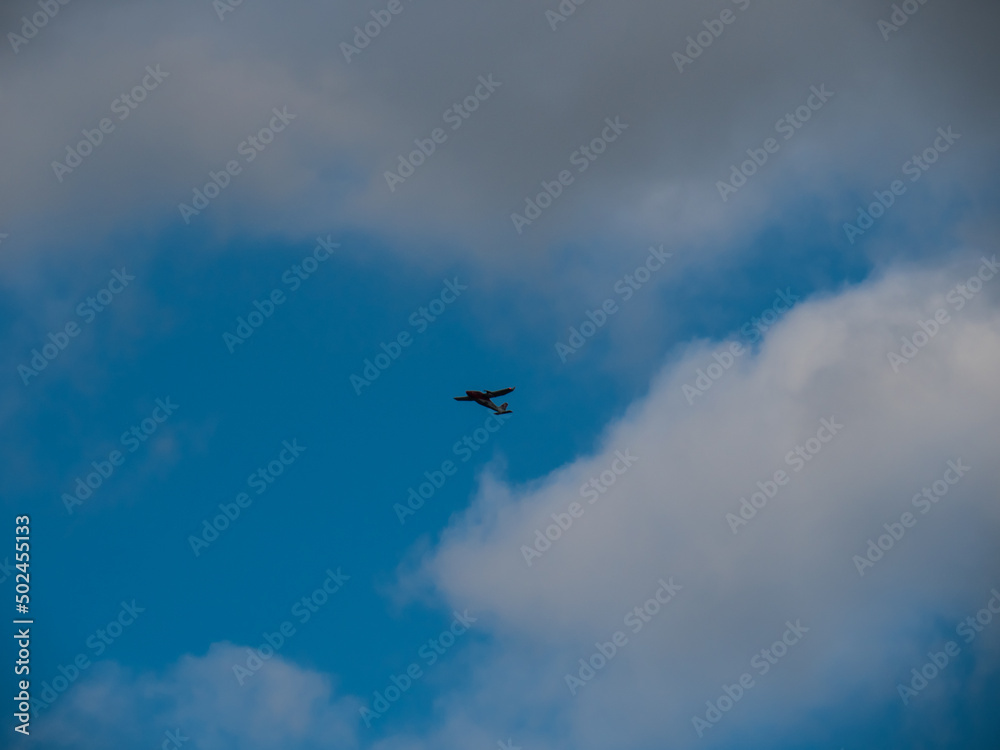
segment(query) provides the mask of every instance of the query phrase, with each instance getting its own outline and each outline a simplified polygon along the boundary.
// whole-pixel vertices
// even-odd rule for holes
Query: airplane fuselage
[[[493,401],[482,392],[478,391],[466,391],[467,396],[473,399],[477,403],[481,405],[492,409],[498,412],[502,410],[495,405]]]
[[[507,409],[507,402],[498,407],[492,400],[492,397],[506,394],[512,392],[515,388],[507,388],[496,391],[488,391],[466,390],[466,397],[456,397],[456,400],[463,401],[473,401],[500,414],[511,413]]]

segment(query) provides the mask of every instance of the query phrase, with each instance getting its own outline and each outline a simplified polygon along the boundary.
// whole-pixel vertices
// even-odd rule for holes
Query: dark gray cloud
[[[840,209],[845,188],[866,191],[886,183],[913,150],[922,149],[939,125],[953,124],[963,135],[962,150],[936,171],[935,184],[944,191],[971,190],[994,179],[982,166],[996,153],[995,46],[989,36],[999,11],[984,2],[928,3],[886,41],[876,25],[892,13],[891,4],[739,1],[679,6],[588,1],[553,32],[542,7],[403,2],[387,27],[347,63],[340,47],[383,6],[337,7],[309,4],[280,8],[244,3],[220,21],[209,2],[154,6],[69,4],[16,55],[6,48],[4,141],[13,145],[0,185],[4,208],[0,223],[21,233],[11,256],[99,240],[114,228],[181,223],[177,205],[236,154],[241,141],[267,123],[271,107],[287,106],[298,118],[196,220],[225,233],[251,231],[307,236],[339,224],[399,240],[400,252],[425,254],[428,239],[444,254],[478,255],[491,265],[531,262],[553,245],[595,237],[717,248],[794,210],[803,189]],[[774,131],[775,121],[806,101],[811,86],[825,84],[836,94],[730,202],[721,202],[715,183]],[[570,164],[573,151],[602,132],[604,118],[617,116],[630,127],[519,237],[508,216]],[[114,99],[137,83],[152,63],[171,74],[74,172],[58,183],[50,164],[110,112]],[[448,139],[392,193],[383,176],[436,127],[444,127]],[[491,74],[503,84],[455,131],[450,130],[443,112],[475,91],[478,76]],[[726,9],[733,21],[681,74],[673,57]],[[18,26],[8,10],[4,29]]]

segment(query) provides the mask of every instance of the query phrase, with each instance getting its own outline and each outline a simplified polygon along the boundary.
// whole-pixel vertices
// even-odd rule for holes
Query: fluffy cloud
[[[214,750],[236,747],[257,749],[284,748],[355,747],[356,702],[334,695],[329,678],[274,657],[241,688],[235,684],[232,665],[246,662],[245,649],[229,644],[216,644],[203,656],[185,656],[163,674],[135,674],[113,663],[96,666],[94,674],[66,694],[33,728],[33,741],[45,748],[159,747],[167,738],[166,731],[188,738],[180,746]]]
[[[587,3],[553,32],[542,7],[472,6],[462,3],[410,4],[348,64],[340,47],[380,9],[240,6],[220,23],[208,3],[150,8],[110,2],[85,14],[72,4],[9,60],[3,138],[19,145],[0,180],[0,228],[10,233],[9,257],[71,249],[123,226],[183,227],[177,206],[237,154],[239,144],[269,121],[271,108],[286,106],[298,116],[193,223],[221,236],[248,232],[307,237],[342,226],[406,241],[397,250],[432,263],[470,252],[492,266],[545,264],[543,249],[575,242],[598,269],[610,237],[617,244],[656,240],[716,252],[801,201],[803,183],[830,202],[832,213],[853,207],[842,191],[880,188],[939,125],[953,124],[965,136],[965,152],[936,178],[941,189],[992,179],[981,167],[995,151],[995,135],[982,124],[995,120],[995,98],[984,95],[997,52],[986,35],[997,8],[973,1],[927,6],[897,34],[884,41],[875,22],[889,12],[860,2],[767,4],[738,1],[686,7]],[[736,197],[723,204],[715,183],[774,131],[775,121],[805,102],[812,85],[827,84],[836,93]],[[629,127],[521,237],[513,229],[509,216],[569,164],[574,151],[601,133],[605,118],[618,116]],[[406,183],[390,193],[383,174],[440,125],[448,137]],[[105,116],[116,126],[74,172],[58,182],[50,165]],[[157,63],[170,75],[122,121],[111,107]],[[454,131],[444,112],[474,92],[479,76],[492,74],[502,85]],[[736,19],[681,73],[674,59],[725,8]],[[980,49],[976,61],[949,53],[955,49]]]
[[[996,449],[1000,400],[992,376],[1000,366],[1000,275],[967,301],[956,288],[982,266],[973,255],[957,265],[931,272],[896,272],[838,295],[802,303],[773,328],[757,352],[744,354],[691,406],[682,391],[724,346],[720,342],[695,345],[657,377],[647,397],[607,430],[600,450],[524,488],[487,476],[472,508],[452,526],[409,583],[431,583],[445,598],[477,609],[504,645],[480,675],[484,692],[505,706],[524,692],[520,721],[530,714],[529,699],[565,721],[574,747],[649,746],[666,738],[683,747],[697,738],[691,719],[748,671],[756,681],[745,697],[708,735],[720,739],[767,726],[791,732],[802,716],[860,694],[868,706],[897,705],[896,684],[950,637],[995,666],[995,633],[967,647],[953,628],[984,606],[1000,580],[994,542],[998,522]],[[579,676],[579,657],[587,658],[618,629],[630,642],[572,698],[563,675]],[[798,621],[810,630],[766,676],[751,667],[751,659]],[[896,374],[887,358],[942,308],[949,314],[929,343]],[[671,578],[683,588],[635,634],[624,617]],[[873,566],[855,561],[908,510],[917,521]],[[584,510],[539,557],[524,558],[536,535],[566,517],[574,501]],[[957,478],[948,464],[972,467],[938,500],[919,494],[937,480]],[[740,507],[760,487],[774,496],[757,510]],[[940,683],[915,700],[925,711],[941,696]],[[619,457],[627,452],[639,458],[627,470]],[[591,477],[608,490],[603,495],[586,485]],[[773,484],[779,470],[788,481]]]
[[[802,301],[771,329],[757,348],[731,360],[722,354],[728,342],[695,342],[662,369],[644,398],[608,427],[598,450],[523,487],[486,473],[476,497],[421,562],[401,572],[404,592],[427,593],[477,613],[486,640],[467,646],[437,683],[433,716],[422,730],[385,727],[385,738],[357,736],[359,699],[333,695],[330,679],[276,658],[244,688],[234,686],[231,669],[244,650],[223,643],[202,657],[186,656],[162,675],[134,675],[110,664],[76,687],[36,728],[43,747],[103,747],[114,741],[152,744],[162,732],[178,728],[204,748],[372,746],[381,750],[491,746],[510,737],[524,748],[701,745],[692,717],[699,717],[709,747],[756,736],[815,744],[830,741],[804,718],[860,701],[867,711],[901,711],[897,686],[950,639],[960,644],[967,681],[946,668],[897,720],[902,732],[925,733],[924,719],[935,715],[937,732],[959,731],[945,712],[950,700],[984,706],[1000,653],[995,629],[986,628],[969,643],[955,626],[984,607],[1000,582],[996,553],[998,467],[994,459],[1000,404],[993,376],[1000,364],[1000,273],[979,285],[996,262],[967,254],[960,262],[931,270],[897,270],[841,293]],[[714,381],[691,405],[685,391],[701,370]],[[708,706],[728,694],[739,698],[716,725]],[[893,531],[899,538],[878,558],[868,543]],[[536,529],[554,538],[526,563],[525,549],[536,545]],[[887,353],[904,353],[910,361],[894,370]],[[917,520],[906,528],[899,524],[905,511]],[[914,356],[902,338],[922,344]],[[916,332],[933,329],[939,326],[927,343]],[[741,496],[761,507],[742,507]]]

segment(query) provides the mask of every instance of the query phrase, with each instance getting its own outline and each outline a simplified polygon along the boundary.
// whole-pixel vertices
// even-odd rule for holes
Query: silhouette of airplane
[[[492,398],[503,396],[513,391],[515,387],[511,387],[493,391],[480,391],[470,390],[466,391],[466,396],[453,398],[457,401],[473,401],[483,406],[491,409],[500,414],[508,414],[513,412],[507,409],[508,403],[504,402],[499,407],[493,403]]]

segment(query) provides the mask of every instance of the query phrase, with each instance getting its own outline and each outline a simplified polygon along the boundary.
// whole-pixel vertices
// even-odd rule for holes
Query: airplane
[[[466,396],[453,398],[457,401],[473,401],[485,407],[492,409],[499,414],[508,414],[513,412],[507,409],[508,403],[504,402],[498,407],[490,400],[495,397],[503,396],[513,391],[515,387],[510,387],[495,391],[480,391],[470,390],[466,391]]]

